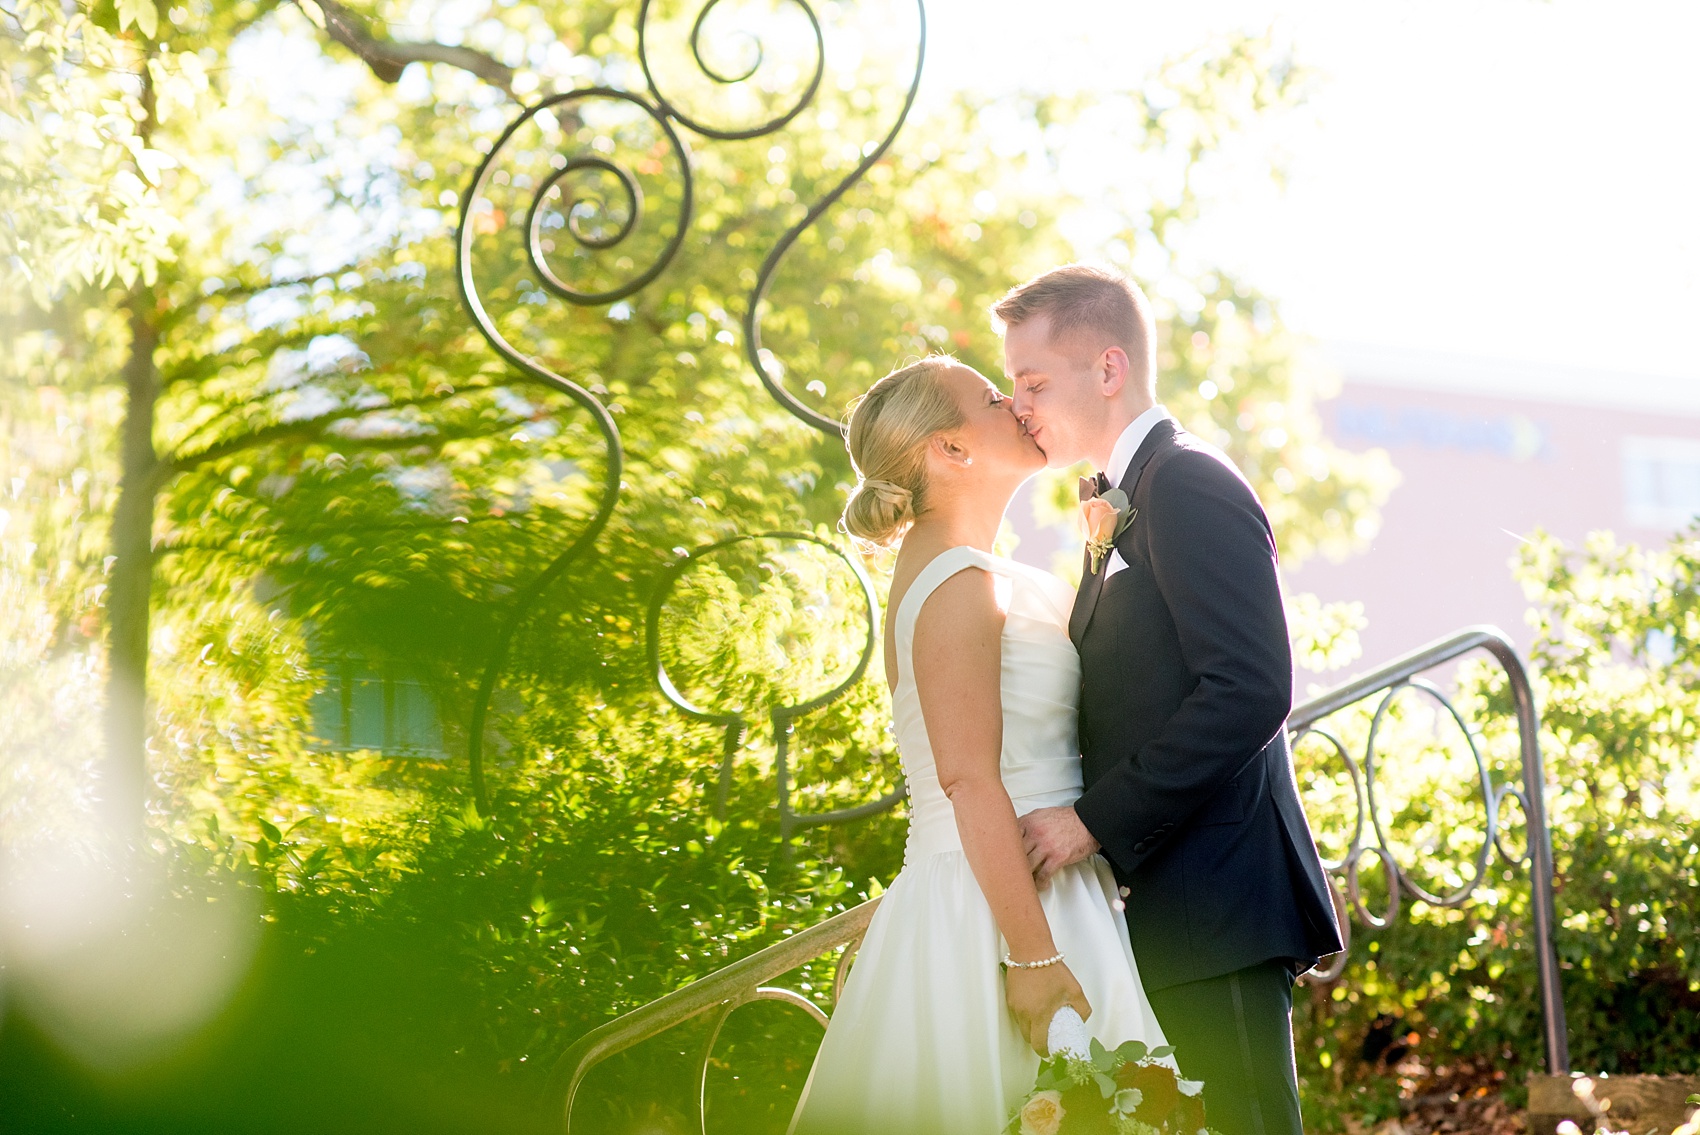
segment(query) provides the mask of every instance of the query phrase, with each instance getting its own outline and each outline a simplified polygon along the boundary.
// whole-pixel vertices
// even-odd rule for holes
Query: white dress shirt
[[[1119,487],[1136,452],[1146,439],[1154,426],[1169,417],[1165,408],[1159,403],[1143,413],[1129,424],[1120,435],[1111,452],[1109,464],[1104,473],[1112,487]],[[1104,574],[1105,580],[1127,567],[1118,550],[1112,550]]]

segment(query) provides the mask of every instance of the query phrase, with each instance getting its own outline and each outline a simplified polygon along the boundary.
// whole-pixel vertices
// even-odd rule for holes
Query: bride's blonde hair
[[[894,371],[879,380],[852,405],[846,444],[859,480],[846,505],[841,524],[851,536],[882,547],[893,547],[926,506],[925,448],[933,434],[960,426],[964,419],[959,405],[940,379],[945,372],[961,364],[947,355],[933,355]]]

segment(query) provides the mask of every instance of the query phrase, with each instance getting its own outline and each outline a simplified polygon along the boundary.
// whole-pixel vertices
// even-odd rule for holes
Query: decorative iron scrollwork
[[[807,0],[790,0],[805,16],[812,31],[814,43],[814,59],[811,76],[804,89],[790,106],[763,121],[744,127],[716,127],[687,114],[661,92],[650,60],[648,28],[654,0],[643,0],[638,20],[638,57],[651,96],[662,111],[702,137],[722,141],[748,140],[779,132],[812,104],[819,89],[825,70],[825,41],[819,17]],[[766,62],[765,46],[759,36],[747,36],[755,50],[755,60],[740,73],[731,75],[720,72],[703,57],[702,38],[707,22],[722,0],[707,0],[700,9],[689,34],[690,52],[699,70],[717,85],[730,86],[752,81]]]
[[[1503,867],[1527,869],[1537,966],[1546,1033],[1548,1068],[1555,1073],[1569,1069],[1567,1030],[1552,941],[1553,922],[1552,857],[1544,803],[1544,771],[1532,688],[1520,658],[1508,640],[1493,628],[1470,628],[1413,653],[1297,708],[1288,724],[1295,754],[1306,741],[1319,741],[1348,774],[1352,802],[1350,832],[1339,858],[1324,860],[1346,948],[1324,968],[1306,975],[1307,981],[1325,983],[1341,978],[1349,961],[1352,919],[1372,929],[1385,929],[1397,919],[1405,896],[1437,908],[1461,908],[1483,887],[1496,853]],[[1398,699],[1415,695],[1427,701],[1461,733],[1473,764],[1472,792],[1483,810],[1480,840],[1459,883],[1447,890],[1433,890],[1418,879],[1413,864],[1403,863],[1378,791],[1379,745]],[[1421,674],[1476,650],[1486,651],[1505,672],[1516,713],[1523,786],[1497,783],[1481,748],[1481,737],[1450,697]],[[1349,707],[1367,704],[1376,697],[1363,742],[1361,762],[1335,729],[1323,727],[1324,720]],[[1507,799],[1516,800],[1524,815],[1525,841],[1520,851],[1506,847],[1502,814]],[[1367,859],[1378,861],[1386,895],[1383,910],[1372,910],[1363,893],[1362,872]]]
[[[1498,813],[1506,796],[1526,797],[1508,786],[1498,786],[1480,748],[1479,738],[1451,699],[1434,684],[1415,676],[1393,684],[1383,692],[1371,716],[1361,764],[1336,734],[1311,724],[1295,732],[1291,740],[1294,750],[1311,737],[1323,740],[1349,773],[1354,806],[1352,829],[1345,852],[1338,860],[1324,860],[1324,867],[1339,880],[1336,903],[1348,949],[1351,937],[1349,912],[1371,929],[1384,929],[1397,918],[1404,894],[1441,909],[1459,907],[1471,898],[1484,882],[1495,849],[1509,867],[1529,863],[1530,853],[1515,857],[1504,848]],[[1483,810],[1484,830],[1467,879],[1446,894],[1437,894],[1425,887],[1399,859],[1377,792],[1377,745],[1396,699],[1408,691],[1421,694],[1455,724],[1471,755]],[[1366,855],[1379,860],[1387,891],[1386,908],[1379,916],[1366,907],[1359,878]],[[1343,972],[1347,954],[1342,952],[1327,969],[1309,975],[1312,981],[1333,981]],[[1374,842],[1365,843],[1366,828],[1373,832]]]
[[[817,547],[844,564],[853,575],[864,603],[864,624],[859,653],[850,672],[830,688],[789,704],[773,704],[766,708],[774,736],[777,803],[782,840],[798,828],[846,821],[872,815],[891,808],[905,797],[901,781],[893,791],[861,805],[822,813],[799,813],[791,805],[790,738],[795,721],[840,699],[865,675],[876,645],[879,608],[870,580],[859,562],[830,541],[804,532],[772,532],[737,536],[711,543],[679,557],[663,572],[649,606],[646,623],[646,639],[650,672],[662,694],[674,707],[694,719],[717,725],[725,731],[716,801],[716,818],[725,817],[735,755],[748,729],[747,707],[718,710],[697,704],[683,693],[670,675],[662,657],[661,629],[664,610],[678,583],[691,568],[728,549],[758,541],[782,541]]]
[[[807,82],[789,105],[749,126],[715,126],[663,95],[651,58],[653,0],[643,0],[637,18],[638,54],[649,97],[609,87],[588,87],[548,97],[522,111],[494,142],[462,197],[457,244],[457,278],[463,304],[490,346],[522,375],[564,393],[591,415],[607,447],[602,489],[595,511],[565,550],[520,591],[498,630],[475,694],[469,726],[469,773],[477,807],[490,810],[483,755],[490,701],[516,632],[539,599],[598,538],[617,507],[624,456],[617,424],[596,394],[548,366],[506,336],[486,306],[478,285],[478,237],[491,237],[500,246],[514,211],[501,209],[492,198],[496,185],[529,195],[519,229],[525,261],[543,292],[578,306],[608,305],[641,291],[671,265],[690,226],[694,202],[693,159],[675,124],[713,141],[745,140],[779,133],[815,101],[825,72],[825,40],[819,16],[807,0],[790,0],[806,19],[815,50]],[[574,139],[611,107],[653,126],[677,169],[672,228],[626,277],[594,284],[569,278],[555,260],[557,236],[577,246],[570,262],[585,266],[600,254],[620,251],[655,222],[654,193],[644,191],[645,174],[595,148],[610,136],[598,133],[587,148]],[[905,124],[919,87],[925,52],[925,2],[918,0],[919,36],[914,70],[898,118],[875,147],[780,237],[763,261],[744,316],[745,353],[767,391],[792,414],[823,433],[838,434],[842,425],[789,394],[760,343],[761,307],[781,259],[800,237],[884,156]],[[718,68],[704,56],[704,38],[720,0],[706,0],[690,26],[689,49],[700,71],[717,86],[732,86],[754,80],[769,60],[760,36],[751,37],[754,61],[735,71]],[[520,152],[516,140],[528,126],[557,131],[576,142],[565,151],[544,147]],[[868,814],[859,808],[818,818],[792,814],[782,785],[781,829]],[[547,170],[505,172],[501,163],[512,157],[536,158],[547,149]],[[786,733],[779,732],[783,785]]]
[[[666,115],[642,98],[611,88],[591,86],[552,96],[523,111],[498,138],[477,169],[462,204],[458,261],[463,298],[480,330],[496,350],[529,374],[536,360],[507,341],[487,312],[478,291],[474,263],[475,241],[480,235],[499,236],[507,220],[492,197],[499,176],[508,174],[505,184],[518,196],[534,185],[521,229],[526,260],[547,291],[577,306],[598,306],[618,301],[645,288],[670,264],[682,244],[693,214],[694,184],[689,150]],[[530,125],[544,134],[593,134],[591,145],[614,151],[619,143],[612,135],[630,126],[616,117],[619,111],[653,125],[678,171],[679,201],[671,232],[647,263],[626,278],[601,287],[585,287],[564,280],[550,262],[553,251],[544,223],[550,221],[589,254],[611,251],[639,231],[647,201],[640,182],[644,176],[598,152],[565,154],[551,151],[546,135],[537,147],[515,154],[515,139]],[[611,208],[604,193],[581,188],[590,177],[616,185],[625,201],[621,208]],[[587,230],[596,215],[618,215],[610,233],[593,233]],[[503,170],[503,160],[531,158],[534,169]],[[653,154],[645,154],[646,162],[660,166]],[[550,201],[558,192],[565,208]],[[648,175],[651,180],[662,181],[659,171]]]

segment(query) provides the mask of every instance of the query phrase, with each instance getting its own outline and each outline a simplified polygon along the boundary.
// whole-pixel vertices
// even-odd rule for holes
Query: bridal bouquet
[[[1169,1065],[1157,1062],[1174,1052],[1168,1045],[1149,1050],[1141,1041],[1129,1041],[1110,1051],[1094,1038],[1087,1056],[1065,1049],[1042,1061],[1033,1089],[1005,1126],[1007,1135],[1211,1135],[1206,1127],[1201,1082],[1180,1079]]]

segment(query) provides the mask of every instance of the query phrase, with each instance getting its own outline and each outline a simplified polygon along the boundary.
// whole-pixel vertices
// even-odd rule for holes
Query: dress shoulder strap
[[[1007,570],[998,558],[973,547],[964,545],[950,548],[938,554],[921,569],[901,599],[893,617],[893,632],[896,636],[900,680],[908,673],[915,624],[927,598],[944,582],[965,569],[978,568],[1006,576]]]

